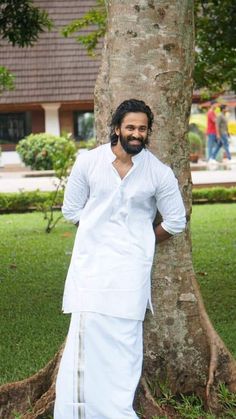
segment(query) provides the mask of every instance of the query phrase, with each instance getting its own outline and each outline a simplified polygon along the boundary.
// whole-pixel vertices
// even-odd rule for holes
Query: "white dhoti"
[[[56,386],[56,398],[54,412],[54,419],[137,419],[138,417],[132,408],[135,391],[141,375],[143,353],[142,332],[142,321],[117,318],[96,313],[84,312],[82,313],[73,313],[64,351],[59,369]]]

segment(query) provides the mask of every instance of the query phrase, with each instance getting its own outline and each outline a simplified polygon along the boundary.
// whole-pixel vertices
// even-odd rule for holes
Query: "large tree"
[[[154,111],[156,123],[152,138],[151,151],[172,167],[179,181],[187,210],[188,224],[186,233],[172,239],[158,247],[154,264],[152,283],[152,291],[155,313],[154,318],[150,315],[145,323],[145,359],[142,383],[144,392],[153,403],[153,415],[155,411],[154,397],[160,395],[160,384],[166,382],[173,394],[193,392],[203,397],[209,406],[215,406],[215,391],[219,382],[226,382],[232,391],[236,391],[236,364],[213,328],[204,308],[193,271],[189,225],[191,210],[191,178],[188,157],[188,150],[186,138],[192,93],[192,73],[194,65],[193,18],[193,1],[180,0],[175,2],[165,1],[133,1],[125,2],[114,0],[110,3],[107,34],[101,70],[96,87],[95,102],[98,138],[101,143],[109,137],[107,128],[111,113],[122,100],[133,96],[145,100]]]
[[[171,239],[167,242],[159,245],[154,264],[152,283],[152,293],[155,315],[148,315],[145,324],[145,351],[143,375],[137,398],[137,406],[142,406],[143,418],[150,419],[162,411],[156,401],[164,382],[173,395],[193,393],[203,398],[206,404],[214,410],[218,409],[216,395],[219,382],[226,383],[231,391],[236,391],[236,366],[234,360],[213,328],[205,310],[198,288],[192,266],[190,234],[191,194],[191,178],[188,157],[188,147],[186,138],[192,91],[192,74],[194,57],[193,36],[193,0],[178,0],[174,2],[165,0],[111,0],[107,2],[108,8],[108,27],[101,68],[95,91],[95,102],[98,138],[100,143],[108,141],[108,126],[112,112],[122,100],[133,97],[145,100],[155,112],[155,122],[151,148],[156,155],[172,167],[178,179],[187,210],[188,226],[185,233]],[[24,419],[45,417],[45,413],[51,411],[53,403],[56,371],[60,354],[40,372],[27,380],[2,386],[0,393],[0,403],[2,407],[2,414],[5,419],[10,418],[13,409],[19,412],[26,412],[30,399],[31,411],[23,415]]]

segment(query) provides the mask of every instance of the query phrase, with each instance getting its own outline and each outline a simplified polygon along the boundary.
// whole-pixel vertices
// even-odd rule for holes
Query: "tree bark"
[[[144,338],[145,349],[143,378],[139,394],[140,399],[145,407],[145,414],[148,419],[158,407],[155,403],[155,397],[160,395],[160,385],[167,385],[173,394],[185,394],[194,393],[202,397],[207,405],[217,411],[216,392],[217,384],[222,381],[227,384],[232,391],[236,391],[236,363],[213,328],[205,310],[193,270],[191,250],[190,225],[192,184],[189,163],[189,151],[187,143],[188,122],[192,95],[192,74],[194,57],[193,1],[179,0],[174,2],[162,0],[125,1],[113,0],[107,2],[109,10],[107,37],[101,69],[96,87],[95,104],[98,141],[103,143],[108,141],[109,130],[107,129],[111,114],[122,101],[133,97],[144,100],[154,112],[155,122],[151,142],[151,151],[158,157],[172,167],[178,180],[186,208],[188,224],[185,233],[171,239],[167,242],[157,246],[152,278],[152,296],[155,315],[146,316]]]
[[[192,73],[194,57],[193,32],[193,0],[178,0],[174,1],[156,0],[107,0],[108,14],[108,28],[101,69],[95,90],[95,105],[98,139],[99,143],[107,142],[109,133],[108,125],[112,113],[123,100],[131,98],[142,99],[151,107],[155,115],[155,121],[151,144],[151,149],[154,154],[172,167],[177,177],[186,207],[188,223],[186,232],[169,240],[165,243],[158,245],[153,268],[152,293],[154,316],[148,314],[145,322],[144,339],[144,366],[143,375],[137,396],[137,406],[142,405],[143,418],[149,419],[162,411],[156,401],[156,396],[160,395],[163,383],[174,394],[186,394],[193,393],[202,397],[207,405],[217,411],[216,387],[220,381],[226,383],[231,391],[236,391],[236,366],[234,360],[213,328],[205,310],[193,271],[191,252],[190,228],[191,200],[191,177],[188,157],[187,132],[192,93]],[[56,370],[60,354],[60,350],[54,360],[39,373],[23,382],[10,384],[0,387],[0,399],[4,419],[11,418],[13,410],[23,413],[23,419],[44,418],[52,410]],[[31,407],[29,412],[29,398]]]

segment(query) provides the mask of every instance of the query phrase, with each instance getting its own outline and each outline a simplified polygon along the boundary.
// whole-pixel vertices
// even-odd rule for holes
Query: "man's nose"
[[[135,130],[134,130],[132,135],[133,135],[134,138],[139,138],[140,137],[139,132],[139,130],[137,129]]]

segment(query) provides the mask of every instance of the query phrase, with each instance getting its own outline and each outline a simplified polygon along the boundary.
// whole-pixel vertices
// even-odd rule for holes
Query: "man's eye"
[[[145,132],[146,131],[146,127],[141,127],[140,130],[140,132]]]

